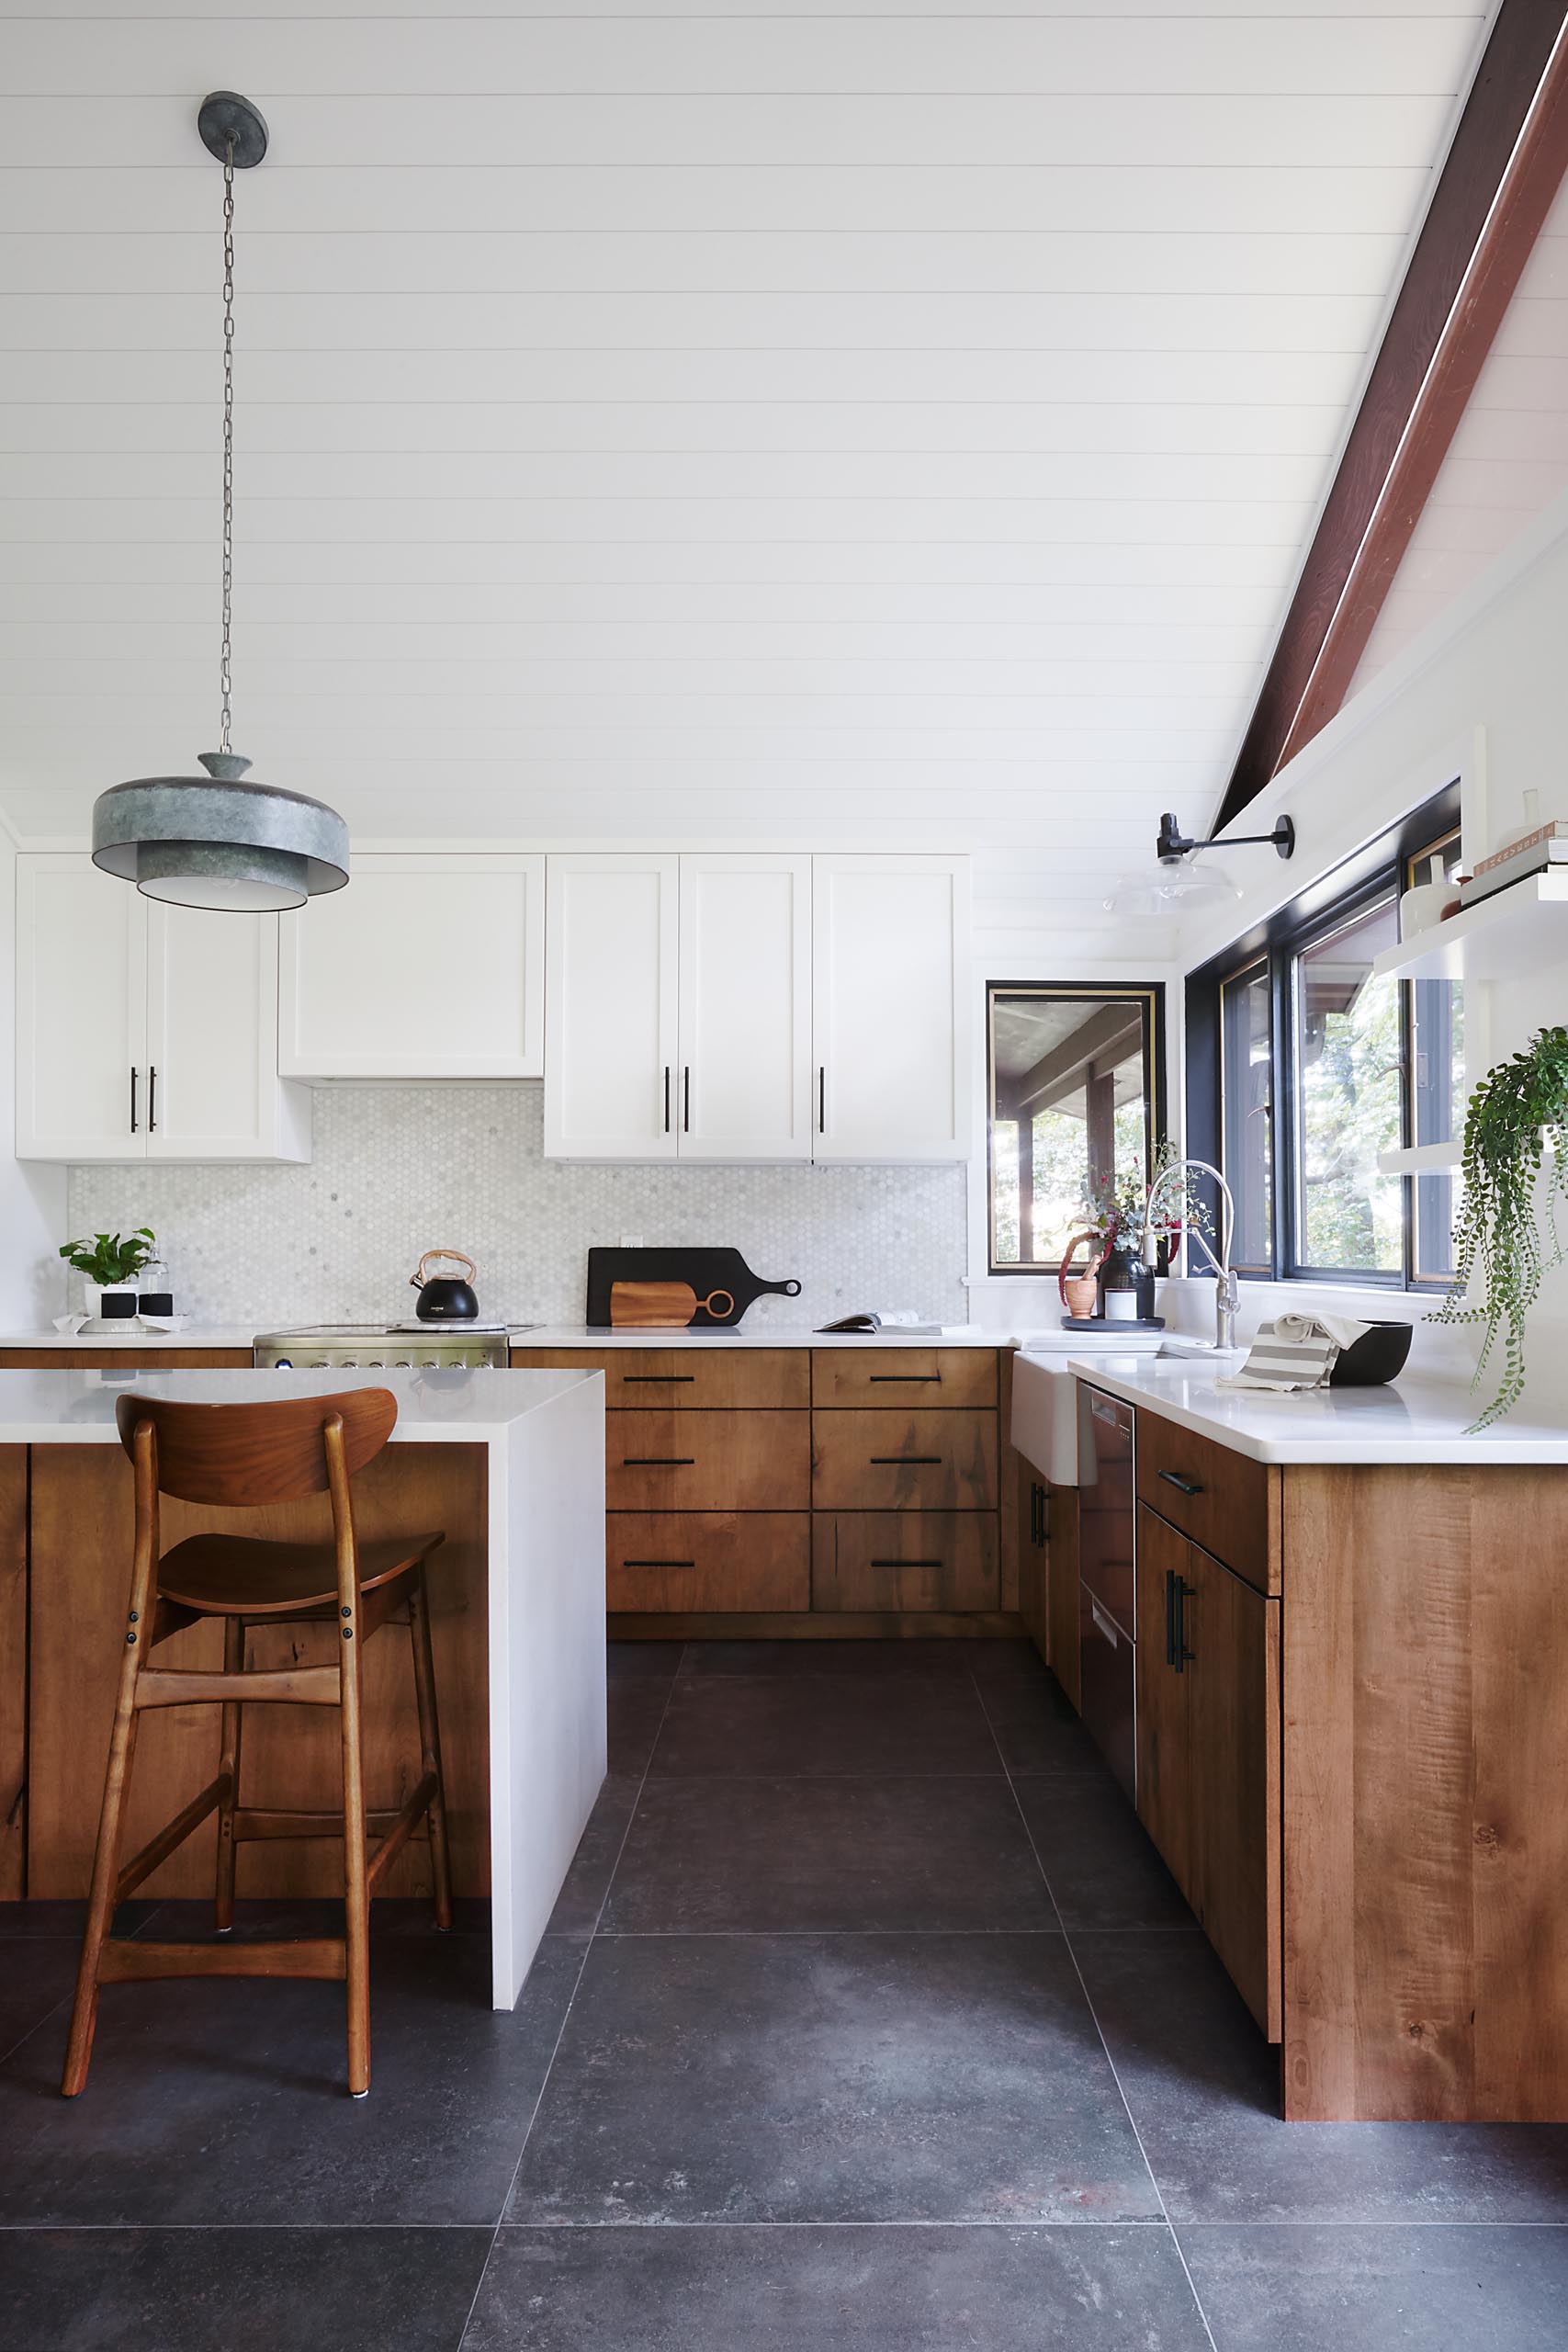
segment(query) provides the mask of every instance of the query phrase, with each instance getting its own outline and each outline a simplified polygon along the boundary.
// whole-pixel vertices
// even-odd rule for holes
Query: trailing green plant
[[[142,1227],[128,1237],[100,1233],[91,1239],[78,1239],[61,1246],[58,1255],[92,1283],[106,1287],[126,1283],[141,1272],[156,1256],[156,1239],[151,1228]]]
[[[1472,1385],[1479,1385],[1501,1334],[1503,1360],[1497,1393],[1472,1428],[1483,1430],[1510,1410],[1525,1387],[1524,1327],[1547,1272],[1564,1262],[1565,1244],[1557,1224],[1558,1208],[1568,1196],[1568,1027],[1540,1028],[1525,1048],[1487,1072],[1469,1097],[1462,1146],[1462,1192],[1454,1228],[1455,1274],[1449,1296],[1430,1319],[1457,1325],[1483,1324],[1485,1332]]]

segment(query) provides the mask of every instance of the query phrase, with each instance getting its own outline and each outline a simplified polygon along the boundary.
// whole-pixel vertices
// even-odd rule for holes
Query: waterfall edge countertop
[[[1016,1345],[1020,1334],[1008,1330],[908,1331],[893,1326],[872,1333],[821,1333],[804,1326],[605,1328],[516,1324],[508,1327],[512,1347],[523,1350],[580,1348],[583,1350],[684,1346],[721,1347],[732,1350],[897,1347],[996,1349]],[[258,1329],[277,1332],[323,1327],[322,1317],[305,1311],[255,1327],[189,1327],[175,1334],[152,1331],[133,1322],[121,1328],[95,1327],[72,1335],[54,1330],[0,1333],[0,1351],[55,1349],[79,1351],[131,1347],[140,1350],[251,1350]],[[433,1335],[460,1331],[461,1326],[431,1326]]]
[[[369,1387],[389,1389],[400,1407],[391,1446],[468,1446],[484,1452],[482,1513],[488,1695],[489,1824],[493,2007],[513,2007],[605,1774],[604,1381],[602,1370],[194,1370],[129,1374],[104,1369],[0,1372],[0,1448],[118,1447],[115,1406],[128,1393],[209,1405],[260,1404]],[[122,1594],[130,1567],[128,1533],[123,1556],[103,1555],[101,1578]],[[102,1526],[84,1527],[83,1544],[103,1553]]]
[[[1330,1388],[1293,1394],[1219,1388],[1216,1380],[1246,1361],[1244,1350],[1219,1363],[1107,1356],[1073,1358],[1070,1370],[1092,1385],[1265,1464],[1568,1464],[1568,1429],[1561,1421],[1530,1419],[1528,1404],[1494,1428],[1472,1435],[1469,1430],[1493,1392],[1485,1384],[1473,1393],[1461,1384],[1405,1374],[1396,1382],[1379,1386]]]

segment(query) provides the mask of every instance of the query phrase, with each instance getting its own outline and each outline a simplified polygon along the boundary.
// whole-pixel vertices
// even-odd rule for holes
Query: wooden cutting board
[[[730,1293],[716,1288],[700,1302],[691,1283],[679,1281],[621,1281],[612,1284],[610,1298],[610,1324],[615,1328],[688,1328],[700,1309],[721,1323],[734,1315],[735,1302]]]
[[[732,1247],[678,1246],[666,1248],[591,1248],[588,1253],[587,1324],[600,1329],[612,1325],[611,1291],[618,1283],[680,1283],[689,1285],[694,1295],[693,1320],[698,1328],[734,1327],[757,1297],[769,1292],[795,1297],[802,1287],[796,1278],[776,1283],[761,1280],[752,1272],[739,1251]],[[721,1316],[694,1304],[716,1289],[732,1299],[733,1308]]]

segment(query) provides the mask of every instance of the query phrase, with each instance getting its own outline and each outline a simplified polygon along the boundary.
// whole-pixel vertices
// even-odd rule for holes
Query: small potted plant
[[[1558,1210],[1568,1196],[1568,1028],[1559,1025],[1540,1029],[1526,1047],[1486,1073],[1469,1097],[1462,1145],[1462,1182],[1454,1226],[1455,1275],[1449,1296],[1431,1319],[1450,1324],[1480,1324],[1485,1328],[1474,1379],[1481,1381],[1501,1333],[1503,1363],[1497,1393],[1472,1428],[1483,1430],[1511,1409],[1525,1389],[1525,1324],[1546,1272],[1564,1262],[1568,1249],[1557,1225]],[[1537,1197],[1544,1167],[1544,1200]]]
[[[137,1276],[156,1259],[156,1238],[150,1228],[142,1227],[127,1237],[100,1233],[89,1239],[77,1239],[62,1246],[58,1254],[86,1281],[86,1310],[90,1318],[124,1320],[136,1315],[138,1296]]]

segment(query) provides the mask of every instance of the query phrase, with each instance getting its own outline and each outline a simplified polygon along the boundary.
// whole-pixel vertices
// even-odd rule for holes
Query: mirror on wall
[[[1156,1129],[1158,990],[1156,987],[1095,988],[1080,985],[990,983],[987,993],[990,1268],[993,1272],[1054,1272],[1081,1224],[1085,1196],[1113,1172],[1141,1166],[1146,1178]]]

